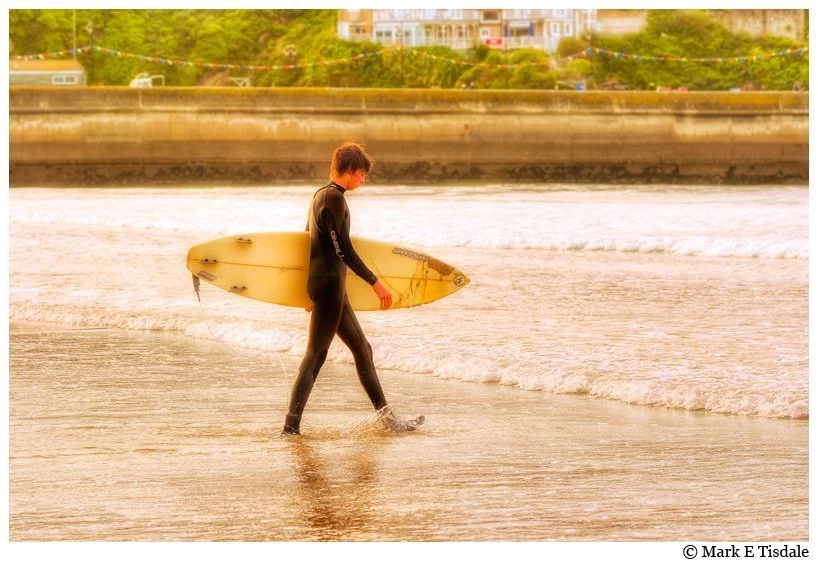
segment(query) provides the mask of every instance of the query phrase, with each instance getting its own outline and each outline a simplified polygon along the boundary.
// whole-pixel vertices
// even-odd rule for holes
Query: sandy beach
[[[808,538],[807,423],[636,406],[585,396],[559,395],[385,371],[381,376],[391,401],[405,415],[426,414],[427,424],[417,433],[389,435],[376,423],[350,364],[328,364],[311,398],[302,438],[288,439],[279,435],[288,389],[299,359],[247,350],[229,351],[219,343],[158,332],[87,330],[37,324],[11,325],[10,530],[11,540],[386,540],[646,540],[679,541],[689,539],[784,541]]]

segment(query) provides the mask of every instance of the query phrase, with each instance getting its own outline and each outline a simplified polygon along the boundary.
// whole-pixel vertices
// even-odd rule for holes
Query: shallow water
[[[288,388],[297,360],[247,352],[232,353],[219,344],[161,332],[96,331],[25,324],[12,326],[10,509],[10,538],[14,540],[637,540],[804,540],[808,536],[807,423],[634,406],[585,396],[546,395],[499,386],[429,378],[388,371],[381,373],[386,392],[403,415],[426,413],[428,423],[418,432],[392,436],[379,427],[350,366],[329,364],[322,373],[309,404],[302,438],[280,437]]]
[[[303,439],[279,437],[291,381],[306,344],[307,313],[244,299],[203,284],[200,307],[183,263],[189,246],[227,234],[301,230],[314,186],[246,189],[11,190],[10,195],[10,533],[13,540],[504,540],[802,540],[807,538],[808,396],[808,193],[806,188],[655,187],[607,190],[592,186],[531,186],[503,187],[370,187],[349,196],[353,235],[399,242],[445,260],[471,276],[472,284],[449,298],[414,309],[359,314],[389,399],[406,416],[424,413],[428,422],[420,432],[395,437],[379,428],[355,375],[350,354],[335,343],[306,410]]]

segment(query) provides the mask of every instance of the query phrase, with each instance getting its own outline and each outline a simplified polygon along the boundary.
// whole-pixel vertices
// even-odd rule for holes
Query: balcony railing
[[[485,38],[416,38],[406,37],[401,45],[400,35],[381,37],[367,37],[366,39],[380,44],[392,46],[402,46],[406,48],[429,46],[445,46],[457,50],[463,50],[471,48],[476,44],[485,44]],[[490,45],[490,47],[511,49],[524,48],[534,48],[546,50],[554,47],[549,44],[547,38],[539,36],[521,36],[519,37],[505,37],[504,45]]]
[[[547,9],[513,9],[491,10],[459,9],[377,9],[372,11],[372,20],[376,22],[467,22],[498,23],[511,20],[573,20],[575,10],[569,9],[561,10]],[[582,10],[580,14],[580,20],[596,19],[596,10]],[[489,18],[483,17],[487,14],[495,13],[497,18]],[[353,19],[349,21],[358,21]]]
[[[503,9],[503,20],[528,19],[538,19],[557,20],[574,19],[576,10],[572,9],[557,10],[553,9]],[[579,12],[581,19],[596,17],[597,10],[583,10]]]
[[[509,48],[531,47],[540,48],[545,48],[547,45],[547,38],[540,36],[518,36],[516,37],[505,37],[504,40],[505,46]]]
[[[504,20],[523,19],[541,19],[546,17],[546,10],[540,9],[504,9],[502,11]]]
[[[449,47],[456,50],[461,49],[465,50],[471,48],[477,43],[482,43],[481,39],[477,38],[465,39],[467,38],[453,39],[442,39],[424,38],[426,39],[406,37],[401,45],[405,48],[436,46],[442,46]],[[401,46],[400,36],[394,37],[387,37],[370,38],[370,40],[380,44],[393,46]]]
[[[463,9],[424,9],[402,10],[373,10],[372,17],[373,21],[380,22],[405,22],[409,21],[420,22],[452,22],[479,21],[480,15],[479,10]]]

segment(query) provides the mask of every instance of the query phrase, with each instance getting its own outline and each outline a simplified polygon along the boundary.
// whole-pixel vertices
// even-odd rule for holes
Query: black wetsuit
[[[326,358],[329,347],[336,333],[352,352],[360,381],[377,411],[387,405],[374,365],[371,348],[363,333],[349,302],[345,289],[346,270],[347,266],[356,274],[371,285],[377,283],[377,278],[366,266],[353,248],[349,237],[350,217],[344,196],[345,189],[333,181],[316,192],[312,200],[307,228],[310,234],[310,261],[307,290],[313,305],[310,323],[308,345],[293,388],[284,432],[296,433],[299,429],[302,414],[316,378]]]

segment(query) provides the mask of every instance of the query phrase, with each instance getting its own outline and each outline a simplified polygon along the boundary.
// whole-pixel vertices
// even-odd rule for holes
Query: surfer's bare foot
[[[396,415],[390,407],[385,407],[378,412],[379,418],[388,431],[395,433],[411,431],[416,430],[425,420],[425,416],[422,415],[410,420],[405,420]]]

